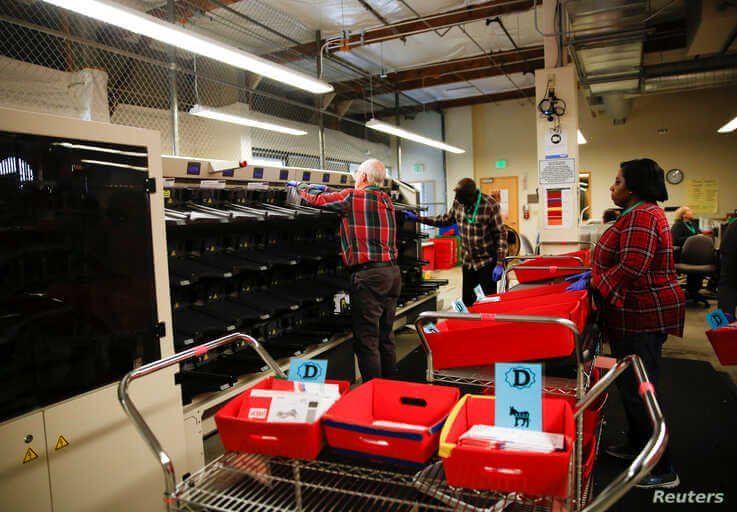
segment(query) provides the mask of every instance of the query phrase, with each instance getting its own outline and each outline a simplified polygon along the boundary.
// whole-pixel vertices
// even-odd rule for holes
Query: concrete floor
[[[687,307],[684,338],[670,337],[664,346],[663,357],[707,361],[718,371],[726,373],[732,380],[737,385],[737,366],[721,366],[705,334],[707,328],[706,313],[716,308],[716,302],[711,302],[711,308],[690,305]],[[446,270],[432,271],[432,279],[445,279],[449,280],[449,285],[441,288],[437,307],[441,310],[450,310],[452,302],[461,296],[461,267]],[[397,334],[397,344],[398,358],[400,359],[412,350],[417,347],[419,342],[415,332],[407,330]]]

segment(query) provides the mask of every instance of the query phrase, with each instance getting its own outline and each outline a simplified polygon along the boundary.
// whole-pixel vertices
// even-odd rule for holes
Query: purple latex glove
[[[581,273],[566,277],[565,280],[573,283],[567,287],[565,291],[578,291],[585,290],[588,288],[591,275],[591,271],[586,271]]]
[[[286,187],[298,187],[300,184],[300,182],[295,180],[291,180],[286,182]]]
[[[323,184],[310,184],[309,186],[309,190],[312,191],[316,191],[323,192],[327,190],[327,186]]]
[[[504,268],[502,264],[497,264],[493,270],[492,273],[492,280],[495,282],[499,281],[503,275],[504,271]]]
[[[404,213],[405,220],[416,222],[419,220],[418,216],[414,211],[410,210],[405,210]]]
[[[590,279],[591,275],[591,271],[589,270],[584,272],[576,274],[571,275],[565,278],[566,281],[577,281],[581,279]]]

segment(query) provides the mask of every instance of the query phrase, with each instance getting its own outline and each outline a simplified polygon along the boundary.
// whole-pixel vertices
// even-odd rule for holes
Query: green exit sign
[[[496,168],[499,169],[503,169],[507,167],[507,161],[505,160],[496,160],[495,165]]]

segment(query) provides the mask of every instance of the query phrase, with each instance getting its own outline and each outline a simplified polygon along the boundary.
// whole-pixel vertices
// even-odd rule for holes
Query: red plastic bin
[[[517,281],[521,283],[527,283],[563,277],[575,274],[579,271],[573,271],[559,270],[554,267],[590,266],[591,262],[591,254],[589,249],[559,254],[554,257],[536,258],[525,261],[513,267]],[[551,267],[547,270],[525,270],[524,266],[544,266]],[[583,263],[578,258],[582,259]]]
[[[250,420],[240,414],[242,408],[247,410],[253,389],[292,390],[294,382],[268,377],[242,393],[230,401],[215,414],[215,420],[223,445],[227,451],[254,453],[311,460],[316,458],[324,446],[324,435],[320,421],[309,423],[268,423],[256,420]],[[338,384],[341,396],[349,390],[350,383],[346,381],[325,380],[327,384]]]
[[[437,451],[440,431],[449,413],[458,400],[459,392],[457,388],[381,379],[374,379],[352,390],[341,399],[322,417],[327,443],[330,447],[351,455],[359,455],[386,462],[403,463],[425,463]]]
[[[523,299],[565,292],[566,288],[572,283],[564,281],[557,283],[544,283],[540,285],[520,290],[515,289],[502,293],[487,295],[482,302],[478,302],[469,308],[470,312],[474,312],[473,307],[489,302],[493,302],[514,300]]]
[[[554,324],[539,324],[498,321],[491,318],[487,320],[443,320],[436,323],[437,332],[423,334],[432,353],[434,369],[439,369],[486,365],[501,362],[524,361],[568,356],[573,352],[575,344],[572,332],[566,327]],[[586,291],[545,295],[545,301],[535,298],[485,303],[473,306],[473,312],[490,314],[499,313],[562,317],[572,320],[581,332],[584,328],[589,310],[588,295]]]
[[[422,259],[428,261],[428,264],[424,265],[422,268],[423,271],[435,269],[435,246],[433,242],[422,245]]]
[[[459,442],[459,437],[476,424],[494,425],[494,397],[487,396],[465,395],[453,410],[441,433],[440,454],[448,484],[457,487],[522,493],[526,495],[568,497],[570,459],[572,455],[575,432],[573,412],[566,398],[544,396],[542,406],[544,432],[564,434],[564,450],[548,453],[527,452],[498,449],[473,440]]]
[[[707,336],[719,360],[722,365],[733,365],[737,364],[737,326],[730,325],[706,331]]]
[[[454,236],[453,238],[434,238],[433,242],[435,246],[435,269],[448,269],[454,267],[457,262],[457,240]]]

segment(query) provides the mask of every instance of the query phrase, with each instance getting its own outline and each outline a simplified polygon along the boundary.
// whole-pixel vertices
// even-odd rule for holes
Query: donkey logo
[[[513,416],[515,420],[514,428],[519,426],[524,427],[529,427],[530,420],[528,411],[517,411],[514,407],[510,406],[509,415]]]

